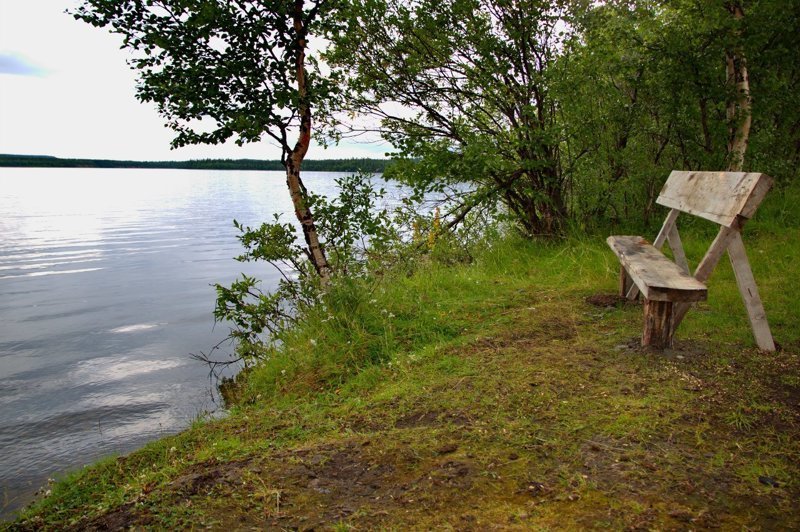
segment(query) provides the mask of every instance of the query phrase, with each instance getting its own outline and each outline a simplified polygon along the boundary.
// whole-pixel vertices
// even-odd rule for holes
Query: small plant
[[[756,418],[751,409],[739,406],[727,414],[726,421],[735,428],[740,431],[748,431],[753,428]]]
[[[231,325],[229,337],[235,344],[236,360],[247,364],[267,357],[271,348],[281,343],[283,333],[306,317],[311,308],[325,302],[326,297],[339,293],[335,286],[346,280],[368,278],[375,266],[392,260],[391,250],[399,241],[388,210],[375,207],[385,194],[383,189],[375,190],[370,174],[360,173],[335,180],[340,194],[332,199],[307,193],[304,200],[316,213],[317,230],[322,237],[332,272],[330,285],[322,286],[304,247],[298,241],[298,232],[292,224],[282,222],[277,214],[273,221],[256,228],[245,226],[234,219],[234,225],[241,233],[238,238],[246,251],[235,259],[241,262],[265,262],[273,266],[280,274],[277,286],[270,291],[261,290],[259,279],[243,274],[229,286],[216,284],[217,298],[214,316],[217,321],[225,321]]]

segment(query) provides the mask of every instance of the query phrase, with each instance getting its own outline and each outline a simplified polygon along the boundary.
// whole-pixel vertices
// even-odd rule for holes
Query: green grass
[[[800,490],[800,320],[798,316],[800,257],[796,192],[772,194],[759,216],[745,229],[745,242],[775,338],[783,349],[769,355],[756,350],[729,263],[723,260],[709,283],[709,300],[690,313],[678,332],[676,349],[661,353],[638,349],[642,308],[636,304],[604,309],[586,303],[587,295],[616,292],[618,265],[601,235],[576,237],[554,244],[506,238],[476,252],[474,263],[451,266],[422,260],[412,275],[390,274],[369,291],[356,284],[336,288],[326,309],[321,308],[240,383],[239,402],[225,419],[198,422],[181,434],[158,441],[126,457],[108,459],[62,480],[8,528],[21,530],[105,527],[323,528],[327,529],[532,528],[790,528],[800,526],[795,506]],[[696,263],[713,237],[713,228],[693,222],[682,231],[688,255]]]

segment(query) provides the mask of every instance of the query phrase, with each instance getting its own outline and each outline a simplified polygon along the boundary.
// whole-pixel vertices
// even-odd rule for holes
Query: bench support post
[[[642,337],[642,346],[655,348],[658,349],[671,348],[673,343],[673,303],[669,301],[664,301],[644,300],[644,329]]]
[[[738,234],[741,229],[741,225],[738,220],[732,227],[722,227],[695,271],[694,277],[703,283],[707,282],[711,274],[728,247],[732,239]],[[678,304],[675,310],[674,323],[674,329],[679,326],[688,311],[692,307],[690,303],[683,302]]]
[[[622,297],[626,297],[629,291],[634,284],[631,278],[628,274],[624,266],[620,265],[620,278],[619,276],[620,284],[620,291],[619,295]]]
[[[678,230],[677,225],[673,224],[668,235],[668,242],[672,250],[675,261],[685,273],[690,275],[690,271],[685,253],[682,244]]]
[[[740,218],[730,227],[723,227],[720,231],[701,262],[695,272],[695,277],[702,282],[706,282],[724,253],[727,250],[732,265],[739,290],[744,302],[757,345],[762,350],[771,352],[775,350],[775,346],[756,284],[746,254],[741,235],[741,230],[745,220]],[[690,303],[678,303],[674,313],[673,325],[676,329],[690,308]]]
[[[766,317],[764,309],[745,250],[740,232],[736,234],[728,246],[728,254],[732,265],[739,290],[744,302],[757,345],[762,350],[771,352],[775,350],[775,345]]]

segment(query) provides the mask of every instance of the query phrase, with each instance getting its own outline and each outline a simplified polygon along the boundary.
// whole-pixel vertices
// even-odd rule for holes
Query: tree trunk
[[[293,155],[286,163],[287,184],[295,211],[296,216],[301,225],[307,247],[306,252],[321,280],[323,286],[330,282],[331,270],[324,251],[319,240],[312,212],[306,203],[305,190],[300,175],[300,163],[303,159]]]
[[[303,0],[295,0],[294,7],[293,21],[294,29],[297,35],[296,78],[298,87],[300,124],[298,139],[295,147],[291,150],[284,149],[286,153],[284,158],[287,177],[287,183],[297,218],[300,223],[307,246],[307,254],[320,278],[322,285],[327,285],[330,280],[331,272],[324,250],[321,245],[315,225],[313,215],[306,201],[305,188],[300,177],[302,162],[309,148],[311,137],[311,121],[312,117],[310,105],[308,99],[308,90],[305,67],[305,50],[307,43],[306,36],[307,32],[303,18]]]
[[[727,83],[735,86],[736,96],[730,100],[727,107],[727,117],[729,128],[728,155],[729,160],[728,171],[741,171],[744,164],[744,159],[748,144],[752,120],[751,111],[752,104],[745,53],[740,45],[726,52],[726,63]],[[728,4],[728,9],[738,22],[744,17],[743,8],[738,0]]]
[[[707,105],[708,99],[702,96],[699,100],[699,104],[701,116],[701,124],[704,142],[703,147],[706,153],[713,153],[713,140],[709,129],[708,120],[708,112]]]

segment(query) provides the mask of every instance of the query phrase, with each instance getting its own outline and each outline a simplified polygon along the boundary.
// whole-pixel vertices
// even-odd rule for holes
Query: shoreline
[[[739,296],[731,270],[715,273],[713,297],[681,327],[675,350],[658,354],[639,348],[641,309],[636,305],[599,305],[593,295],[615,293],[617,269],[600,236],[553,244],[507,239],[478,254],[472,264],[423,263],[412,276],[392,275],[373,292],[351,292],[350,307],[312,314],[268,364],[257,365],[240,384],[238,403],[224,419],[199,423],[123,457],[104,460],[54,485],[51,496],[28,508],[10,530],[76,528],[173,527],[419,528],[454,527],[633,527],[680,528],[690,522],[699,527],[799,526],[791,510],[800,490],[800,431],[800,421],[794,413],[792,390],[800,389],[790,377],[800,374],[800,325],[792,307],[800,288],[781,281],[798,274],[800,229],[757,219],[748,225],[748,248],[781,352],[766,355],[755,349],[745,314],[733,303]],[[763,274],[778,267],[781,275]]]

